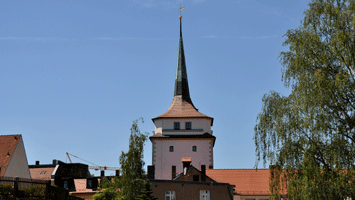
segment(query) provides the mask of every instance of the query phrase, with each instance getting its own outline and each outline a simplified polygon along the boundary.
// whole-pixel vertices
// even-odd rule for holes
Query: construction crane
[[[112,171],[121,170],[120,168],[112,167],[100,166],[96,164],[83,159],[76,156],[67,152],[66,153],[68,158],[71,164],[72,162],[70,156],[72,156],[79,159],[84,161],[93,165],[94,166],[89,166],[89,169],[92,169],[96,171],[101,170],[108,170]]]

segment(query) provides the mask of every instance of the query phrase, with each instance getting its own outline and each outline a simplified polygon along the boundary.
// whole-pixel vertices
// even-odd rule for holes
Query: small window
[[[92,189],[92,180],[90,179],[86,180],[88,181],[87,186],[88,188]]]
[[[200,200],[210,200],[210,190],[200,190]]]
[[[191,130],[191,122],[186,122],[185,125],[185,129],[187,130]]]
[[[193,152],[196,152],[197,151],[197,147],[195,146],[193,146],[192,149]]]
[[[40,175],[44,175],[46,172],[47,171],[41,171]]]
[[[176,199],[175,196],[175,191],[166,191],[165,194],[165,200],[175,200]]]
[[[193,181],[199,181],[199,175],[193,175]]]
[[[64,181],[63,187],[65,188],[63,189],[68,189],[68,181]]]
[[[174,152],[174,146],[170,146],[169,148],[169,152]]]
[[[174,130],[180,130],[180,122],[174,122]]]

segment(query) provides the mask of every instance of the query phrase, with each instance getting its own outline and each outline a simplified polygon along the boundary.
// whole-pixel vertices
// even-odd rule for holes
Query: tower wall
[[[192,138],[181,139],[172,138],[168,139],[158,139],[153,141],[153,165],[155,165],[155,179],[166,179],[171,180],[172,174],[172,166],[176,166],[176,173],[178,174],[183,172],[183,165],[181,161],[183,157],[191,157],[191,164],[196,168],[200,169],[201,165],[206,165],[206,167],[213,166],[213,139],[208,138],[190,139]],[[174,146],[174,151],[172,152],[169,151],[170,146]],[[197,150],[195,153],[191,148],[196,145]]]

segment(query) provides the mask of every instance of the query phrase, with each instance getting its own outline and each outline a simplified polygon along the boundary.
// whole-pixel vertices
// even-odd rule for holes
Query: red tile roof
[[[164,118],[178,118],[182,117],[193,118],[206,118],[211,119],[211,125],[213,122],[213,118],[210,117],[201,113],[190,103],[186,101],[180,96],[175,96],[173,99],[172,103],[167,111],[161,115],[157,117],[152,119],[154,121],[155,119]]]
[[[269,189],[269,179],[270,173],[269,169],[257,169],[259,170],[251,169],[206,169],[206,175],[218,182],[224,183],[228,183],[235,186],[235,193],[243,195],[270,195],[271,193]]]
[[[11,159],[14,152],[19,141],[21,137],[21,135],[0,135],[0,177],[4,175]]]
[[[45,167],[43,168],[30,168],[29,171],[30,169],[31,178],[34,179],[47,180],[51,180],[51,176],[55,168],[56,167]]]

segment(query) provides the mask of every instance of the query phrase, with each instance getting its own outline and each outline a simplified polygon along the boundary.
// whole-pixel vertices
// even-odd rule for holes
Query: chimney
[[[105,171],[103,170],[101,170],[101,177],[104,177],[105,175]]]
[[[153,165],[149,165],[148,168],[148,179],[155,179],[155,166]]]
[[[120,170],[116,170],[116,177],[119,177],[120,175]]]
[[[176,166],[172,166],[172,180],[176,178]]]
[[[40,162],[40,161],[36,161],[36,165],[41,165],[39,164]]]
[[[191,162],[191,157],[183,157],[182,160],[183,166],[183,170],[186,166],[188,168],[190,166]]]
[[[57,165],[57,160],[55,159],[53,159],[53,165]]]
[[[206,166],[205,165],[201,165],[201,170],[202,176],[201,177],[201,181],[204,182],[206,181]]]

